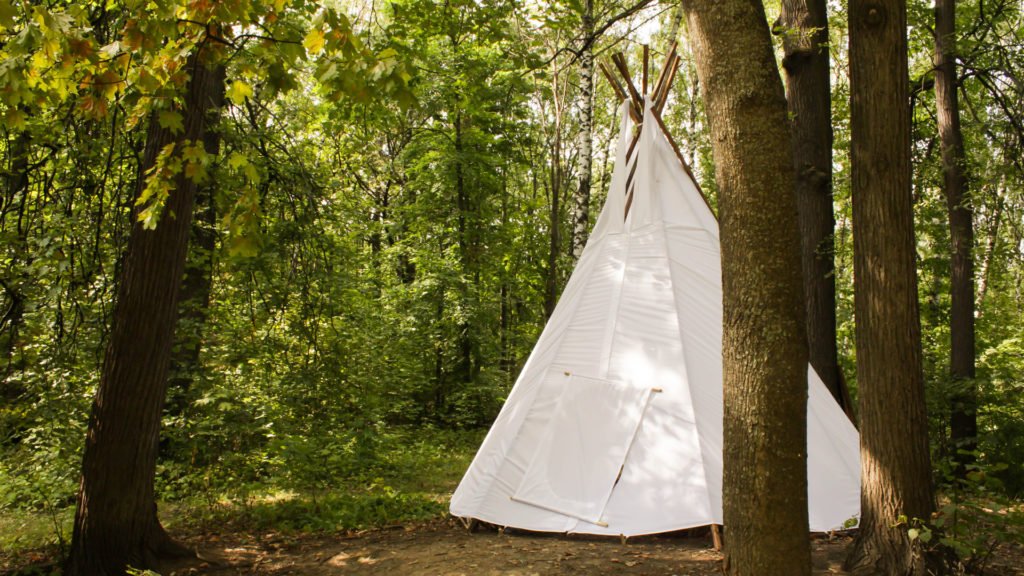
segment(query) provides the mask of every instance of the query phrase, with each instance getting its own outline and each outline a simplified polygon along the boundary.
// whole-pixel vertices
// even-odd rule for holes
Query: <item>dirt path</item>
[[[290,537],[278,534],[248,535],[226,537],[204,536],[193,541],[207,562],[165,569],[162,574],[257,575],[301,574],[306,575],[471,576],[619,575],[642,576],[707,576],[720,574],[721,555],[711,548],[710,538],[674,535],[631,539],[624,543],[617,539],[597,539],[482,530],[471,534],[455,522],[439,522],[424,525],[371,532],[352,536]],[[815,539],[815,574],[841,574],[839,567],[848,538],[834,540]]]

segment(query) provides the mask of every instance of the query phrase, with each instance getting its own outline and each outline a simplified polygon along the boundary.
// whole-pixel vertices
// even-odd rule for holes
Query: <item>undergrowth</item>
[[[340,532],[389,526],[441,517],[447,513],[448,497],[462,476],[482,438],[483,431],[409,430],[397,429],[375,435],[372,451],[359,455],[345,454],[358,461],[345,463],[345,473],[331,476],[315,470],[316,461],[289,460],[287,469],[268,466],[269,474],[250,476],[247,481],[217,482],[218,478],[238,478],[246,475],[188,468],[173,462],[162,462],[157,484],[163,500],[159,508],[162,520],[171,533],[214,533],[225,530],[267,530],[306,532]],[[0,507],[0,573],[32,562],[60,560],[70,538],[74,506],[40,506],[20,507],[10,500]]]

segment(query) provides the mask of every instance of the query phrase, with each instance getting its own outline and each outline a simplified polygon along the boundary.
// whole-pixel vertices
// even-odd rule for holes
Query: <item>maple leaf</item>
[[[173,133],[180,133],[184,132],[183,117],[179,112],[172,110],[164,110],[159,112],[158,117],[158,122],[161,127],[169,130]]]
[[[243,81],[236,79],[228,89],[227,95],[231,102],[238,106],[244,104],[246,98],[253,96],[253,90],[251,86]]]

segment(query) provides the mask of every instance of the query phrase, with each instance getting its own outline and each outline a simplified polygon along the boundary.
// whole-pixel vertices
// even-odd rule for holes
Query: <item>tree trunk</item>
[[[784,29],[784,50],[783,67],[786,73],[787,96],[793,141],[796,192],[801,238],[801,254],[810,362],[838,403],[849,414],[848,398],[838,362],[836,339],[836,304],[834,274],[834,221],[832,189],[832,139],[828,39],[828,24],[825,0],[783,0],[780,20]]]
[[[558,75],[556,71],[553,82],[554,91],[554,121],[549,152],[550,158],[549,244],[547,274],[545,281],[545,298],[544,302],[545,318],[550,318],[553,313],[558,297],[558,259],[561,248],[561,232],[560,225],[561,213],[562,155],[561,142],[561,109],[558,100]]]
[[[671,45],[673,41],[678,40],[679,30],[684,14],[684,7],[682,3],[680,3],[676,10],[673,11],[669,26],[667,37],[666,39],[667,45]]]
[[[593,113],[594,62],[592,43],[588,43],[580,57],[580,95],[581,107],[580,130],[580,175],[579,186],[575,196],[573,221],[572,252],[574,260],[578,260],[586,243],[589,230],[589,209],[591,193],[592,173]],[[589,39],[593,34],[593,0],[584,0],[584,10],[582,17],[584,38]]]
[[[977,388],[975,382],[974,269],[972,251],[974,242],[973,213],[967,187],[966,164],[957,93],[955,26],[956,0],[935,0],[935,90],[938,130],[941,142],[944,188],[947,204],[951,241],[951,299],[950,322],[951,356],[950,370],[954,391],[950,399],[951,405],[950,435],[954,450],[974,451],[977,444]],[[954,459],[962,464],[974,461],[972,456],[956,454]]]
[[[720,202],[723,298],[724,454],[723,495],[726,573],[734,575],[774,574],[809,575],[811,568],[808,532],[806,436],[807,384],[807,352],[800,265],[799,240],[792,159],[785,100],[762,4],[740,0],[705,2],[685,0],[684,7],[711,130]]]
[[[862,485],[860,529],[846,565],[856,574],[885,575],[923,574],[924,563],[911,546],[906,525],[899,522],[898,517],[929,519],[934,508],[923,381],[911,187],[910,140],[905,2],[894,0],[851,0],[849,7],[849,44],[851,83],[851,142],[857,368],[859,391]]]
[[[158,435],[165,392],[181,281],[187,249],[196,185],[185,176],[178,176],[157,229],[145,230],[140,222],[134,221],[119,285],[109,341],[88,428],[71,550],[66,572],[69,576],[123,574],[128,567],[149,568],[161,557],[186,552],[170,539],[157,520],[154,487]],[[185,98],[185,133],[176,136],[160,126],[154,117],[150,123],[145,154],[138,179],[137,193],[143,189],[145,171],[154,164],[157,154],[169,143],[203,139],[209,115],[214,113],[214,94],[221,93],[213,70],[206,67],[199,56],[188,60],[192,73]]]
[[[471,233],[469,220],[473,209],[465,181],[463,127],[462,111],[458,110],[455,116],[454,128],[455,178],[458,217],[457,221],[461,271],[459,286],[463,309],[463,319],[458,326],[459,363],[458,361],[456,381],[469,384],[473,376],[473,333],[470,290],[470,277],[476,268],[475,239]]]
[[[1005,204],[1001,189],[996,189],[996,206],[994,212],[989,219],[985,250],[982,257],[979,275],[978,292],[975,306],[978,311],[979,317],[984,311],[984,304],[988,286],[990,282],[990,276],[992,260],[995,256],[999,237],[1000,225]]]
[[[217,217],[212,185],[208,184],[196,190],[196,206],[190,240],[191,252],[187,259],[181,288],[174,344],[172,351],[169,384],[176,402],[168,407],[171,413],[181,414],[191,402],[191,392],[199,364],[203,331],[208,316],[212,283]],[[222,107],[224,98],[225,74],[224,66],[220,65],[213,72],[209,106],[216,110]],[[221,134],[213,124],[217,118],[211,118],[203,139],[206,152],[215,157],[220,153]],[[214,93],[220,87],[220,93]]]

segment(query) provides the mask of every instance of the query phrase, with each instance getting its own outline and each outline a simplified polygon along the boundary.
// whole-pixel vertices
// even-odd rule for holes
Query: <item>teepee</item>
[[[535,531],[633,536],[722,523],[723,413],[722,370],[722,297],[718,224],[659,116],[678,58],[672,50],[651,96],[640,98],[620,56],[615,60],[629,93],[603,69],[623,99],[621,128],[612,180],[604,208],[559,301],[501,411],[452,498],[450,508],[454,516]],[[857,431],[810,366],[807,413],[809,522],[812,531],[834,530],[859,514],[859,441]]]

